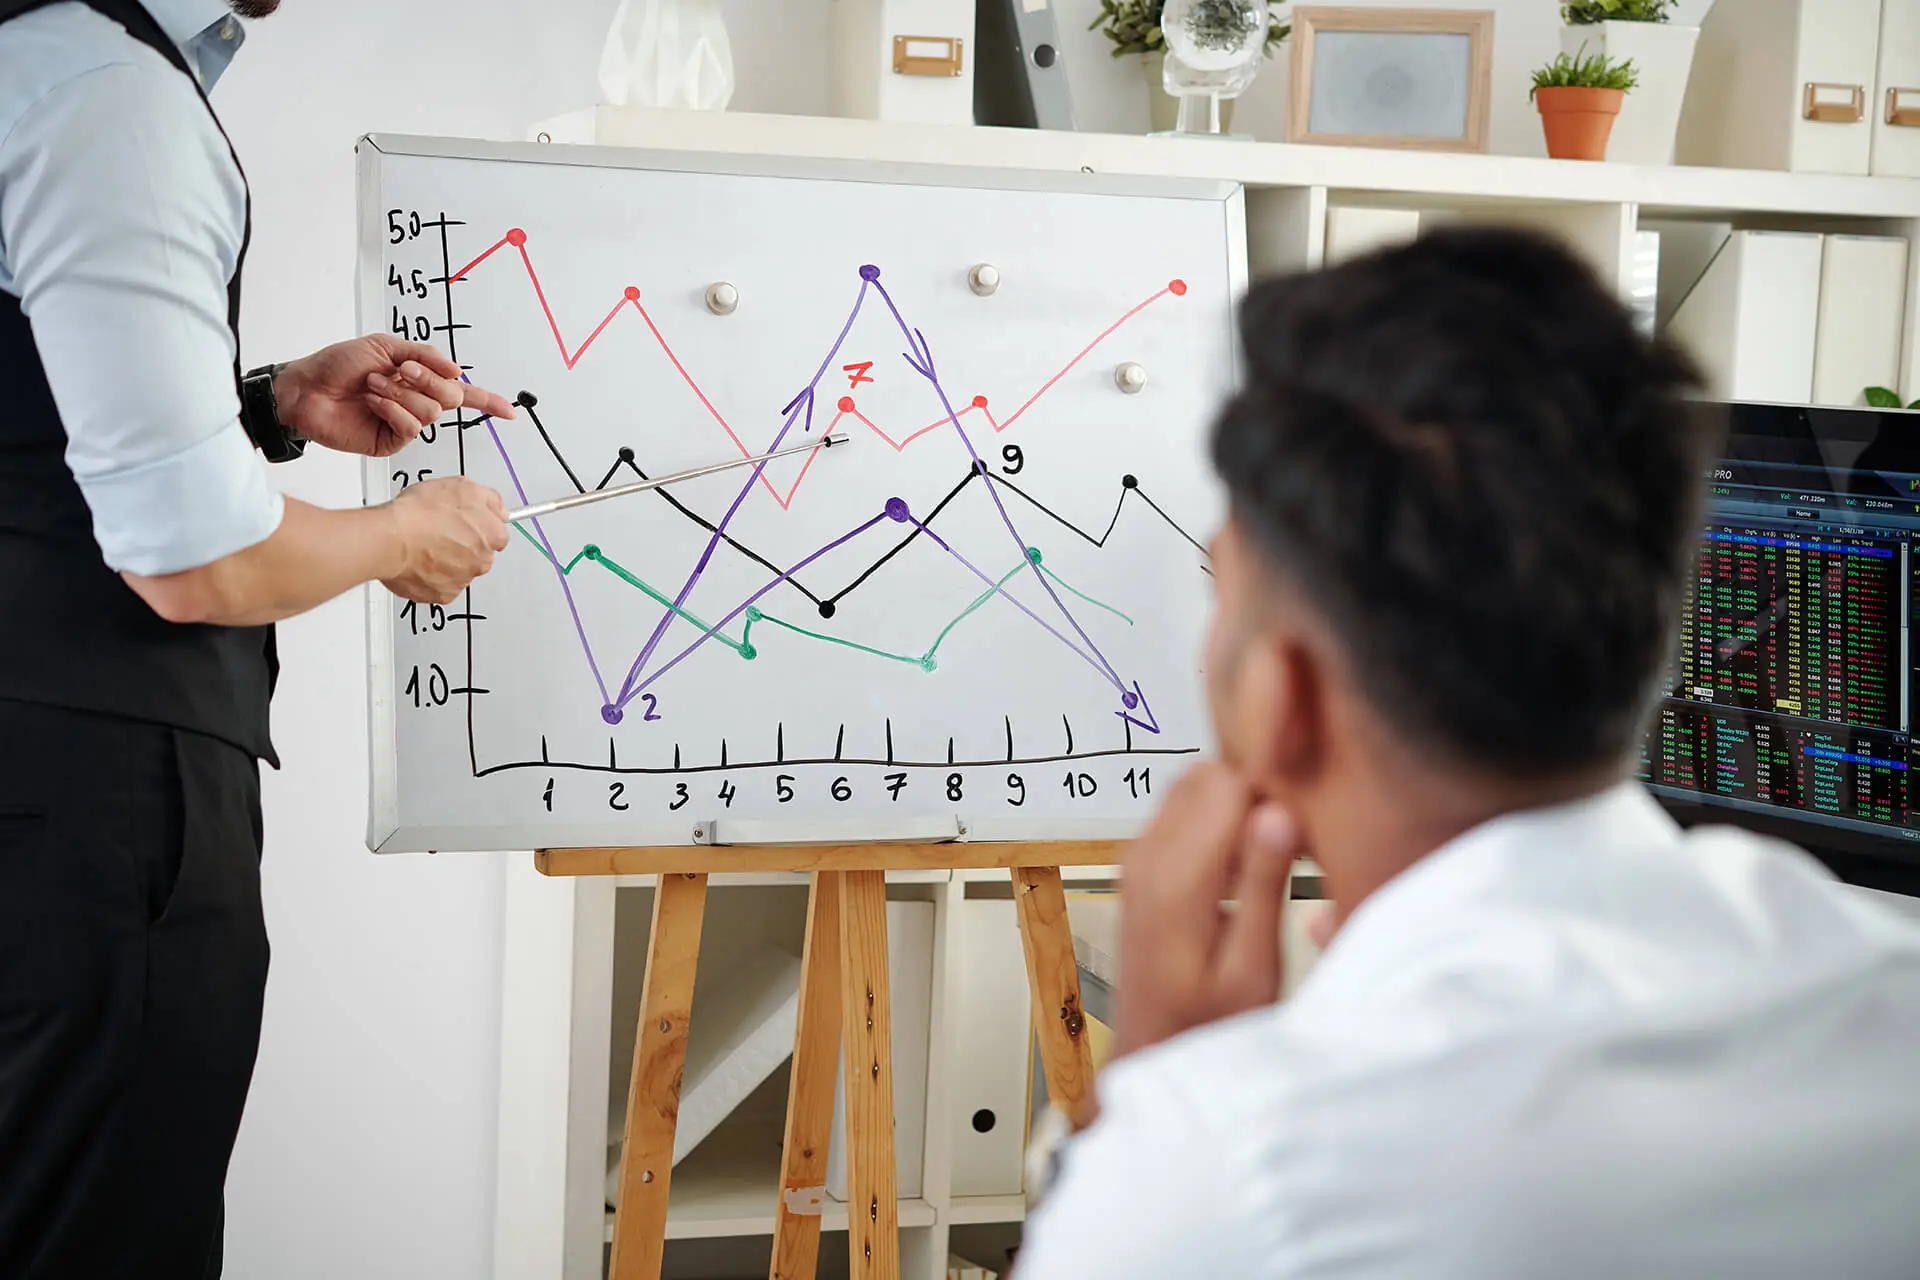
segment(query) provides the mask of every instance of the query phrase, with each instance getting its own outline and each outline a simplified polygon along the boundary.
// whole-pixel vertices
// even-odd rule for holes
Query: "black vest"
[[[64,462],[66,435],[26,317],[17,298],[0,291],[0,379],[9,403],[0,417],[0,698],[112,715],[209,734],[273,762],[267,709],[277,669],[272,629],[169,624],[160,618],[104,562],[80,488]],[[138,0],[84,0],[92,8],[121,25],[198,85],[180,52]],[[53,2],[49,0],[0,0],[0,24]],[[229,288],[229,316],[238,350],[240,273],[238,264]]]

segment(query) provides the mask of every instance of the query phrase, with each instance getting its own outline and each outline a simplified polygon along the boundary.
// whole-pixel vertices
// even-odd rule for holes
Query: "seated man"
[[[1066,1146],[1059,1178],[1029,1224],[1017,1280],[1332,1276],[1792,1278],[1920,1277],[1920,927],[1854,893],[1795,848],[1729,830],[1682,831],[1631,778],[1697,552],[1699,504],[1715,430],[1682,401],[1693,375],[1678,353],[1640,337],[1622,304],[1559,247],[1516,232],[1454,231],[1336,269],[1258,286],[1243,307],[1248,383],[1219,421],[1213,451],[1232,503],[1215,551],[1218,606],[1206,665],[1222,758],[1188,775],[1125,862],[1117,1059],[1099,1079],[1098,1117]],[[1291,860],[1314,858],[1333,898],[1331,946],[1294,999],[1279,1006],[1277,927]]]

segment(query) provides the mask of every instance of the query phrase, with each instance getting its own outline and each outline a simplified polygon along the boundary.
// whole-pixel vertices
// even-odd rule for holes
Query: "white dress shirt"
[[[245,225],[245,190],[229,149],[191,83],[159,55],[93,9],[69,1],[0,24],[0,289],[21,299],[68,436],[67,461],[90,508],[103,556],[112,568],[153,576],[197,567],[264,540],[278,527],[283,506],[238,418],[227,288],[240,253]],[[223,0],[145,0],[146,7],[210,88],[244,37]]]
[[[1920,1277],[1920,925],[1840,885],[1800,850],[1727,829],[1683,833],[1636,784],[1566,807],[1499,818],[1435,852],[1359,906],[1291,1002],[1190,1033],[1113,1065],[1100,1077],[1101,1119],[1067,1147],[1059,1180],[1029,1223],[1014,1280],[1228,1280],[1240,1277],[1459,1277],[1465,1280],[1648,1280],[1652,1277],[1873,1280]]]

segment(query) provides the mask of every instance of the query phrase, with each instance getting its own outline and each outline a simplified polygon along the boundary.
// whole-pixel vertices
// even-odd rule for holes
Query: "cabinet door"
[[[1873,103],[1876,96],[1882,0],[1804,0],[1801,10],[1798,83],[1792,87],[1798,104],[1790,168],[1797,171],[1864,175],[1869,173],[1873,140]],[[1806,103],[1810,91],[1818,108],[1841,115],[1839,119],[1807,119]],[[1912,0],[1893,0],[1892,7],[1912,7]]]
[[[1878,175],[1920,177],[1920,5],[1910,0],[1886,0],[1882,19],[1877,94],[1872,106],[1875,134],[1871,171]]]

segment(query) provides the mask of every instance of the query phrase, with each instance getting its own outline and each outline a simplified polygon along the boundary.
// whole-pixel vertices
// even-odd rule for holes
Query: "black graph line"
[[[988,471],[985,463],[974,463],[916,526],[839,590],[823,597],[794,576],[784,576],[781,582],[806,598],[824,619],[834,617],[839,603],[855,592],[924,533],[971,483],[982,476],[1018,496],[1043,515],[1097,549],[1103,549],[1114,531],[1130,496],[1137,496],[1174,532],[1205,556],[1206,548],[1149,496],[1131,473],[1121,477],[1121,492],[1106,528],[1097,536],[1074,523],[1007,478]],[[543,443],[580,492],[585,486],[534,411],[538,398],[523,390],[515,401],[528,409]],[[635,449],[623,446],[595,488],[605,489],[623,467],[641,480],[652,478],[638,465]],[[718,531],[716,524],[664,489],[654,491],[678,513],[710,534]],[[728,532],[719,535],[732,549],[778,576],[783,573],[773,562]],[[1201,571],[1211,573],[1203,563]]]
[[[964,478],[950,490],[924,519],[919,521],[917,527],[838,592],[823,601],[823,605],[836,604],[868,580],[871,576],[919,537],[926,528],[930,527],[940,514],[979,474],[978,469],[970,468]]]
[[[578,493],[584,493],[584,487],[563,454],[557,447],[547,429],[536,412],[537,398],[530,392],[522,390],[515,399],[515,403],[526,411],[546,447],[559,464]]]
[[[1007,478],[989,473],[988,477],[992,483],[1015,494],[1046,516],[1097,548],[1103,548],[1116,527],[1129,497],[1136,496],[1147,504],[1174,532],[1204,555],[1209,554],[1206,548],[1160,506],[1141,488],[1137,477],[1127,473],[1121,480],[1122,491],[1106,529],[1096,537],[1053,510]]]

